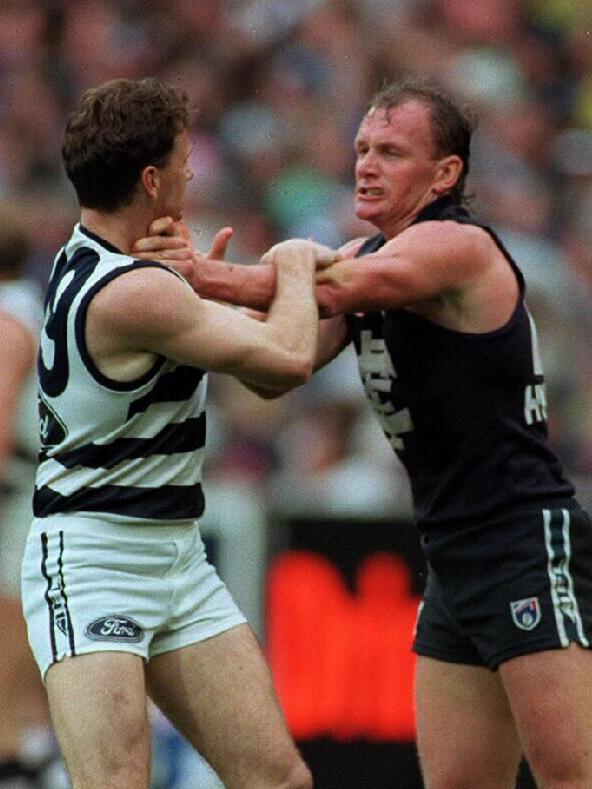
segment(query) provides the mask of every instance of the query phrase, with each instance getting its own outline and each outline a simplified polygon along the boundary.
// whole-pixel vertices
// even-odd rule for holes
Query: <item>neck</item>
[[[435,195],[431,199],[424,202],[412,213],[405,217],[400,218],[397,222],[389,223],[390,222],[382,223],[382,226],[376,225],[385,238],[388,240],[392,239],[408,227],[419,221],[432,218],[432,213],[434,216],[438,215],[442,207],[448,204],[459,204],[459,199],[450,193],[446,193],[442,195]]]
[[[81,224],[91,232],[103,239],[125,254],[129,254],[135,241],[147,235],[150,218],[143,216],[137,216],[131,207],[112,214],[108,214],[94,209],[82,208],[80,218]]]

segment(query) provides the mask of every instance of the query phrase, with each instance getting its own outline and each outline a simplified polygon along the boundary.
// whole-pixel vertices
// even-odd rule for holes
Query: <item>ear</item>
[[[433,190],[437,195],[441,195],[453,189],[461,176],[464,166],[462,160],[458,155],[453,154],[445,157],[439,161],[436,175],[433,186]]]
[[[145,193],[151,200],[155,200],[158,196],[160,188],[160,174],[158,168],[153,165],[149,165],[142,170],[140,177],[140,183]]]

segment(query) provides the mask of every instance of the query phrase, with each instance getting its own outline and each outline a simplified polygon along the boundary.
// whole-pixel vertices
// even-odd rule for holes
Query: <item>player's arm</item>
[[[24,327],[22,323],[9,314],[0,312],[0,335],[2,339],[0,346],[0,368],[2,372],[0,376],[0,469],[12,450],[14,439],[14,419],[23,386],[34,365],[36,349],[36,343],[30,332]]]
[[[333,314],[394,308],[460,292],[484,271],[491,261],[491,239],[481,228],[449,221],[423,223],[409,227],[376,252],[357,258],[349,258],[329,264],[317,272],[317,292],[327,314]]]
[[[275,268],[260,264],[248,265],[231,263],[223,260],[232,234],[232,228],[226,227],[217,232],[208,253],[203,254],[193,248],[190,232],[184,222],[174,222],[169,216],[154,220],[148,231],[149,235],[135,242],[132,252],[138,259],[155,260],[171,266],[181,273],[201,297],[265,312],[271,303],[275,292]],[[316,289],[320,317],[326,317],[332,314],[329,307],[334,297],[330,289],[322,286]],[[357,238],[342,246],[338,251],[339,257],[354,257],[365,239]]]
[[[232,236],[232,228],[224,227],[215,234],[210,251],[204,254],[194,249],[190,233],[184,222],[174,222],[169,216],[154,220],[148,231],[149,235],[135,242],[132,253],[137,259],[154,260],[170,265],[182,274],[201,297],[266,312],[272,302],[275,291],[275,269],[267,265],[250,265],[231,263],[224,260],[228,244]]]
[[[317,350],[313,365],[313,371],[320,369],[334,359],[350,342],[350,338],[345,319],[343,315],[337,315],[332,318],[320,321],[319,324]],[[289,392],[293,387],[278,384],[274,386],[265,386],[255,385],[241,378],[241,382],[249,389],[263,399],[275,399]]]
[[[314,288],[314,268],[318,255],[332,256],[333,252],[307,242],[287,242],[275,249],[272,259],[277,281],[276,293],[265,322],[254,320],[240,312],[199,297],[184,282],[165,270],[154,268],[133,270],[122,275],[99,291],[90,304],[87,325],[87,340],[95,361],[120,353],[142,354],[147,353],[160,354],[184,364],[233,375],[255,385],[293,387],[304,383],[312,372],[316,352],[318,320]]]

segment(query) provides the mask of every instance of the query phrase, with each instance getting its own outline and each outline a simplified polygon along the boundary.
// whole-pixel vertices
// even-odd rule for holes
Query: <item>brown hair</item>
[[[425,105],[429,112],[434,136],[435,152],[436,156],[458,155],[463,163],[462,171],[452,193],[461,201],[466,199],[464,192],[466,178],[470,165],[470,147],[471,137],[477,121],[471,110],[458,104],[449,95],[436,85],[424,80],[404,79],[386,85],[375,94],[370,103],[369,109],[391,109],[411,100],[420,102]]]
[[[141,80],[113,80],[86,91],[70,115],[66,127],[62,151],[66,172],[74,187],[81,206],[111,212],[132,202],[141,172],[148,165],[165,166],[172,151],[177,134],[189,125],[189,112],[185,93],[157,78],[146,78]]]

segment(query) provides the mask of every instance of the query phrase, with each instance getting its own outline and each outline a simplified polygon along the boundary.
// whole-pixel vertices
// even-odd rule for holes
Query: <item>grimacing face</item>
[[[417,100],[410,99],[390,109],[380,108],[369,111],[362,121],[355,141],[356,159],[355,173],[356,177],[355,208],[357,216],[374,224],[388,238],[410,223],[421,209],[435,198],[440,162],[435,155],[435,147],[429,112],[426,106]]]

